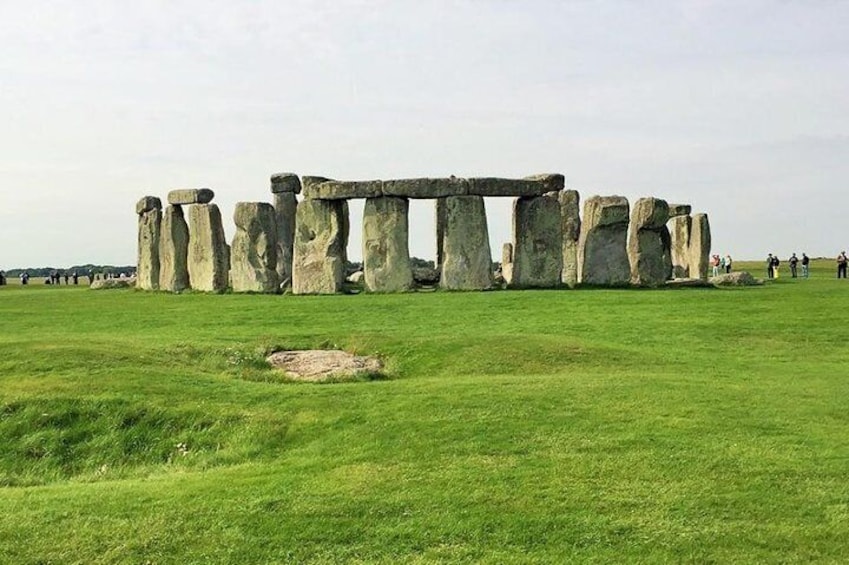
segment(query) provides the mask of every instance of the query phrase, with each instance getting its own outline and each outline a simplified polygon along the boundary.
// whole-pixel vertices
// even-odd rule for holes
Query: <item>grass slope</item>
[[[587,290],[318,297],[167,294],[41,286],[0,288],[0,563],[517,562],[841,562],[849,550],[849,485],[847,308],[848,282],[831,279],[831,264],[822,264],[807,281],[782,278],[761,288],[733,290]],[[285,383],[261,361],[268,349],[318,346],[382,355],[389,367],[390,380],[324,385]]]

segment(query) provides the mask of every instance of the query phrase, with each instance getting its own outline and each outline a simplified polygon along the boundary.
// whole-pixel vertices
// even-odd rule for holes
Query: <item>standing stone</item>
[[[160,266],[160,259],[159,252],[161,232],[162,206],[160,199],[155,197],[143,197],[136,206],[138,217],[138,245],[137,268],[137,288],[144,290],[154,290],[159,288]]]
[[[189,240],[188,263],[189,277],[193,289],[208,292],[221,292],[226,290],[229,282],[229,264],[227,260],[226,243],[221,214],[216,204],[196,204],[189,207]]]
[[[453,196],[445,198],[445,226],[443,242],[443,259],[440,283],[441,288],[449,290],[483,290],[491,288],[493,284],[492,271],[492,263],[484,201],[481,196]]]
[[[345,232],[347,221],[345,217],[345,202],[340,200],[311,200],[303,200],[297,207],[297,213],[293,261],[292,289],[295,294],[332,294],[342,291],[345,276],[345,250],[347,243]]]
[[[689,257],[690,277],[707,280],[708,276],[711,242],[711,235],[709,222],[707,214],[702,213],[693,215],[689,241]]]
[[[502,277],[508,285],[512,282],[513,270],[513,243],[504,243],[502,247]]]
[[[668,274],[665,257],[665,248],[661,232],[664,228],[669,218],[668,205],[666,201],[655,198],[640,198],[635,202],[631,216],[629,231],[628,248],[628,254],[630,262],[631,283],[640,286],[659,286],[665,284]]]
[[[546,196],[516,198],[514,202],[513,211],[513,262],[511,286],[519,288],[556,288],[561,282],[563,258],[562,249],[562,223],[560,207],[557,199]]]
[[[159,289],[172,292],[179,292],[190,287],[188,268],[189,229],[183,214],[182,207],[177,205],[169,205],[165,210],[161,224],[160,247],[160,268]]]
[[[671,259],[672,265],[672,274],[673,278],[687,278],[690,276],[689,261],[689,250],[692,219],[690,215],[679,215],[671,218],[669,222],[670,230]]]
[[[366,290],[374,292],[402,292],[412,289],[413,279],[408,244],[409,226],[408,217],[409,203],[406,198],[394,197],[367,198],[364,207],[363,232],[363,263],[365,286]]]
[[[270,204],[258,202],[238,202],[235,207],[234,218],[236,229],[230,252],[231,258],[230,281],[235,292],[254,292],[273,293],[277,292],[279,283],[276,267],[277,261],[277,229],[274,209]]]
[[[629,218],[629,205],[626,198],[619,196],[600,197],[595,196],[585,201],[578,252],[579,281],[585,284],[611,286],[623,286],[628,284],[630,279],[630,265],[626,248]]]
[[[283,285],[291,285],[293,252],[295,232],[296,211],[298,204],[295,194],[300,190],[299,183],[297,190],[281,191],[274,192],[276,185],[272,184],[277,234],[276,238],[277,246],[277,264],[276,269],[279,281]],[[289,185],[294,189],[294,183],[290,181]]]
[[[572,289],[578,282],[578,246],[581,229],[580,206],[580,197],[578,192],[574,190],[565,190],[557,193],[560,207],[563,237],[562,247],[563,265],[561,281]]]

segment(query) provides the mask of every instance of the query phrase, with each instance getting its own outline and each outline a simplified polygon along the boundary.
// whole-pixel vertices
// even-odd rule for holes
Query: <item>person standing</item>
[[[780,260],[777,255],[773,255],[773,277],[777,279],[778,277],[779,279],[779,274]]]
[[[731,273],[732,269],[732,259],[729,253],[725,257],[725,269],[726,273]]]
[[[803,251],[803,256],[801,260],[802,268],[802,275],[805,279],[809,278],[809,264],[810,260],[807,255]]]
[[[711,259],[712,271],[712,276],[716,277],[719,275],[720,259],[719,254],[714,254]]]
[[[769,252],[766,262],[768,279],[774,278],[774,264],[773,255]]]
[[[79,277],[77,271],[73,271],[72,275],[73,283],[74,285],[78,285]]]
[[[837,278],[847,278],[847,256],[845,251],[842,251],[837,258]]]
[[[797,278],[797,267],[799,260],[794,252],[789,259],[789,263],[791,274],[791,278]]]

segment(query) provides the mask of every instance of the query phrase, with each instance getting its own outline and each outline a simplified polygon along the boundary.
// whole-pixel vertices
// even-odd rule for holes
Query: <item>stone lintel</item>
[[[491,197],[528,197],[541,196],[547,193],[562,190],[565,184],[565,179],[563,175],[555,174],[547,174],[528,177],[521,179],[510,179],[489,177],[469,178],[469,194],[478,196]]]
[[[341,181],[327,180],[323,182],[317,182],[305,183],[303,189],[304,197],[309,199],[328,200],[343,200],[359,198],[374,198],[383,196],[383,181],[379,180],[361,181]]]
[[[671,218],[679,216],[685,216],[691,214],[692,206],[687,204],[668,204],[669,212],[669,217]]]
[[[447,178],[420,178],[389,180],[383,182],[383,192],[385,196],[393,196],[417,199],[433,199],[451,196],[462,196],[467,194],[469,182],[465,179],[451,177]]]
[[[208,188],[201,188],[199,189],[178,189],[170,191],[167,198],[169,204],[175,205],[208,204],[214,199],[214,192]]]
[[[162,210],[162,203],[160,198],[153,196],[144,196],[137,202],[136,207],[136,213],[139,215],[155,210]]]
[[[301,193],[301,183],[299,178],[295,173],[275,173],[270,177],[272,193],[280,193],[291,192],[297,194]]]

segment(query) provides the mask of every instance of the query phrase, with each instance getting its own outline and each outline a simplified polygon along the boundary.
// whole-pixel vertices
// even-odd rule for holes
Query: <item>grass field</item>
[[[0,563],[373,563],[485,562],[490,563],[634,562],[750,563],[846,562],[849,545],[849,282],[833,278],[831,262],[817,265],[810,280],[791,280],[785,267],[779,280],[754,289],[519,291],[311,297],[141,293],[39,285],[0,287]],[[288,383],[263,364],[264,353],[274,348],[331,347],[382,356],[388,366],[388,379],[336,384]],[[761,263],[747,265],[762,277]]]

